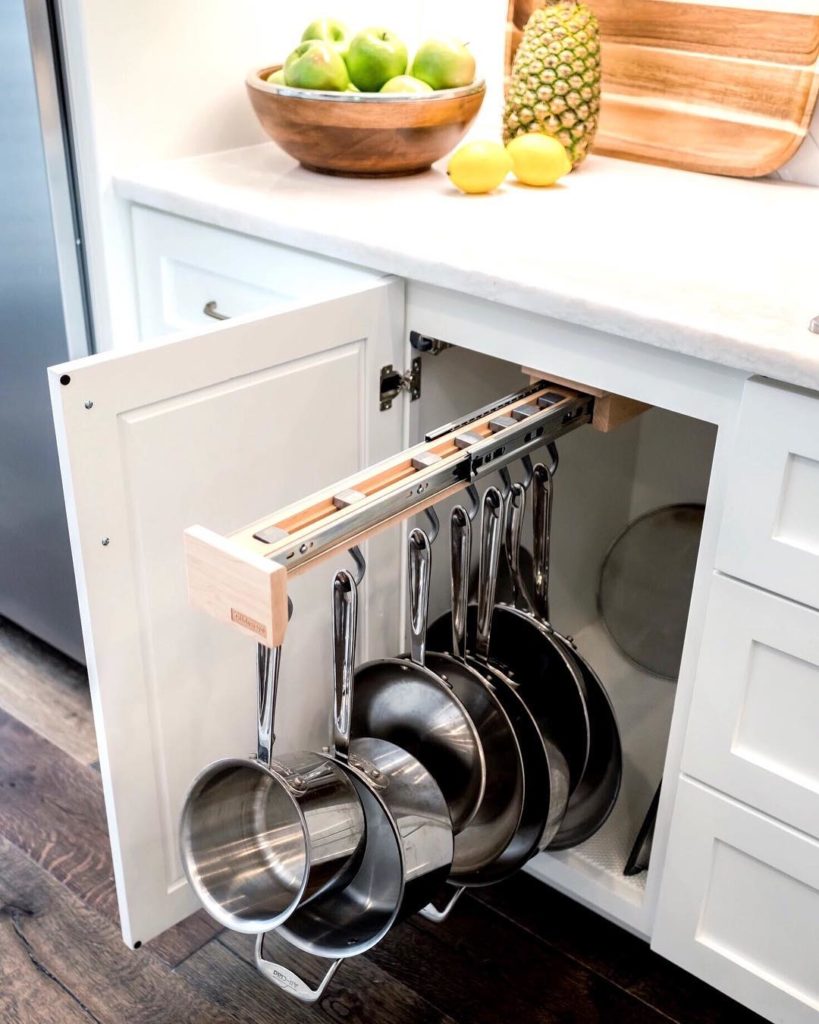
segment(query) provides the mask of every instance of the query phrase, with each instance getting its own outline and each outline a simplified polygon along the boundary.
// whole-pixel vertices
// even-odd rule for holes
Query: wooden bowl
[[[271,139],[308,169],[327,174],[368,177],[388,177],[419,173],[452,150],[460,141],[480,109],[486,91],[485,82],[480,81],[466,87],[406,97],[399,94],[345,93],[305,90],[269,84],[264,79],[282,65],[276,65],[249,73],[246,84],[250,100],[262,126]]]

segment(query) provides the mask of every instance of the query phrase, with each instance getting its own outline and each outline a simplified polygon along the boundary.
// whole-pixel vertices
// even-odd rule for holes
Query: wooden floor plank
[[[737,1024],[764,1024],[763,1019],[653,952],[647,943],[529,876],[521,874],[502,884],[475,891],[473,896],[520,927],[682,1024],[720,1024],[729,1019]]]
[[[88,905],[113,922],[119,920],[100,775],[90,768],[82,765],[18,721],[0,711],[0,832]],[[221,930],[217,924],[202,911],[148,944],[167,963],[174,966],[200,948]]]
[[[146,950],[130,951],[122,942],[115,924],[83,905],[79,899],[5,839],[0,839],[0,906],[13,909],[14,938],[38,970],[63,992],[69,993],[92,1021],[105,1024],[223,1024],[238,1019],[216,1006]],[[3,1002],[6,994],[0,993],[0,1019],[13,1020]],[[19,1024],[28,1024],[24,1017]]]
[[[420,995],[413,986],[406,985],[378,967],[366,957],[355,957],[342,964],[319,1004],[324,1015],[323,1021],[330,1020],[342,1024],[372,1024],[383,1021],[392,1024],[454,1024],[453,1018],[442,1012]],[[326,966],[326,961],[320,961],[316,958],[304,958],[293,952],[286,953],[281,943],[276,943],[275,936],[269,936],[264,954],[269,959],[280,955],[282,965],[291,968],[305,968],[306,979],[312,986],[316,985]],[[218,942],[249,965],[254,962],[254,941],[252,937],[225,931]],[[270,988],[270,984],[259,977],[254,968],[257,990],[260,982],[264,990]],[[198,959],[198,955],[183,966],[182,970],[187,970],[190,963]],[[204,952],[209,953],[212,948],[212,943]]]
[[[84,667],[70,660],[5,619],[0,618],[0,708],[17,719],[83,764],[91,764],[98,758],[87,676]]]
[[[368,955],[383,969],[416,990],[442,1010],[473,1024],[524,1021],[528,1024],[662,1024],[669,1024],[669,1019],[648,1005],[513,925],[477,901],[465,899],[447,923],[435,925],[416,917],[390,935]]]
[[[93,1024],[94,1018],[62,984],[59,980],[53,977],[29,947],[25,932],[25,920],[31,913],[30,909],[17,906],[11,901],[0,902],[0,1021],[23,1024]]]

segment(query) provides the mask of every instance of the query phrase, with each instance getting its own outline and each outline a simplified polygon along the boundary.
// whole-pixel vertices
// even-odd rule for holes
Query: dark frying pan
[[[584,677],[591,743],[588,764],[581,783],[571,795],[564,821],[550,846],[551,850],[562,850],[582,843],[596,833],[609,817],[618,797],[622,775],[622,753],[620,737],[613,708],[607,692],[596,673],[571,640],[558,633],[549,622],[548,588],[552,501],[552,474],[544,464],[535,466],[533,477],[534,547],[534,573],[535,613],[543,625],[575,660]]]
[[[590,741],[584,677],[570,653],[552,634],[530,615],[512,606],[500,605],[493,607],[491,626],[490,663],[517,687],[520,696],[533,716],[544,739],[558,748],[568,764],[569,789],[572,793],[581,782],[589,755]],[[429,645],[437,649],[449,649],[452,625],[449,611],[435,621],[429,632]],[[522,516],[524,490],[520,483],[512,486],[509,499],[510,523],[519,523]],[[478,608],[471,606],[467,615],[467,643],[474,646],[478,633]]]

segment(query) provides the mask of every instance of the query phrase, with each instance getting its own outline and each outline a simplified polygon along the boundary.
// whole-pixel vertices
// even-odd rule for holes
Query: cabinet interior
[[[555,854],[541,854],[529,867],[534,874],[640,931],[648,873],[627,877],[621,873],[662,774],[676,689],[675,682],[652,674],[629,660],[614,643],[597,609],[599,571],[609,547],[629,523],[646,512],[674,503],[705,503],[716,439],[716,426],[656,407],[608,434],[585,426],[558,442],[560,461],[554,485],[550,604],[555,626],[572,637],[606,686],[615,708],[623,744],[624,770],[621,793],[612,816],[597,835],[577,849]],[[422,398],[411,406],[411,441],[421,440],[425,430],[518,387],[524,382],[519,366],[463,350],[447,350],[437,356],[424,356]],[[451,500],[438,506],[442,535],[433,549],[433,575],[430,615],[433,620],[449,603],[447,531]],[[531,549],[531,525],[528,513],[523,542]]]

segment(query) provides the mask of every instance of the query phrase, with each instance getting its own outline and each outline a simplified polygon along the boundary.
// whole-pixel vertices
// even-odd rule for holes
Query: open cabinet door
[[[177,851],[178,817],[188,785],[201,768],[216,758],[249,754],[255,747],[255,645],[187,606],[182,533],[196,522],[216,530],[231,530],[399,450],[405,443],[403,401],[384,412],[379,409],[379,368],[403,363],[404,283],[383,278],[344,297],[263,317],[245,318],[199,335],[170,340],[125,354],[102,354],[50,369],[50,381],[90,679],[123,934],[129,946],[147,941],[199,907],[185,880]],[[284,649],[276,730],[280,749],[316,748],[328,743],[330,706],[330,581],[335,566],[329,563],[291,581],[294,613]],[[371,540],[365,553],[369,565],[361,602],[361,657],[376,657],[400,645],[399,600],[389,600],[400,579],[400,531],[391,530]]]

